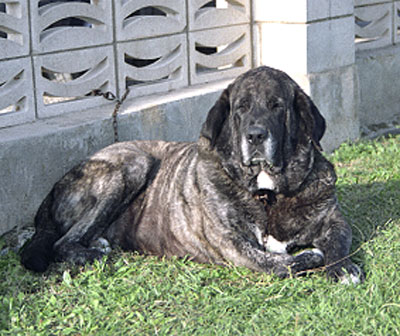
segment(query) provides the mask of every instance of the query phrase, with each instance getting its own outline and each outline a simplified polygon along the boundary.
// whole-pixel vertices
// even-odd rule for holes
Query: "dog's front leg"
[[[352,239],[352,232],[350,227],[337,207],[336,207],[327,218],[325,218],[321,233],[321,235],[314,240],[313,245],[318,248],[324,253],[325,259],[325,265],[327,269],[327,276],[344,284],[357,284],[363,280],[363,273],[359,267],[351,261],[349,256]]]
[[[321,266],[324,264],[324,257],[321,253],[317,253],[313,251],[305,251],[295,256],[285,253],[277,253],[266,251],[256,241],[249,240],[244,237],[237,237],[233,240],[233,244],[235,247],[235,254],[233,254],[231,250],[227,258],[233,261],[237,265],[245,266],[251,269],[277,275],[282,278],[298,275]]]

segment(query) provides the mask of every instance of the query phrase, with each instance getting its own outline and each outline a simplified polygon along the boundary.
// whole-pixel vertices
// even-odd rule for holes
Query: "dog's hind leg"
[[[86,162],[75,167],[60,180],[54,187],[41,206],[35,220],[36,232],[33,238],[22,251],[22,263],[29,269],[40,272],[44,271],[52,260],[67,261],[80,264],[100,258],[108,248],[103,249],[95,246],[95,242],[99,240],[112,222],[116,220],[138,194],[144,189],[158,165],[157,160],[140,150],[131,143],[121,143],[106,148],[95,155]]]
[[[49,264],[54,258],[52,251],[54,242],[60,238],[60,234],[54,226],[51,211],[51,205],[53,202],[53,195],[51,192],[42,203],[36,215],[35,220],[36,232],[30,241],[23,246],[21,256],[21,261],[24,266],[29,269],[38,272],[44,272],[47,268]]]

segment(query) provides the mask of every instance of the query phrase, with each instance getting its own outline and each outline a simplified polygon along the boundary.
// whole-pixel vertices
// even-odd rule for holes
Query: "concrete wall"
[[[373,50],[367,50],[358,52],[356,57],[357,73],[359,81],[359,97],[360,95],[359,116],[360,124],[364,127],[373,127],[374,125],[383,127],[387,124],[400,121],[400,87],[399,83],[400,75],[400,46],[390,46],[384,48]]]
[[[250,0],[217,0],[213,1],[197,0],[127,0],[65,1],[13,0],[0,3],[0,128],[11,126],[99,106],[103,103],[103,98],[90,94],[94,89],[112,93],[121,98],[129,87],[128,99],[156,93],[163,93],[191,86],[234,77],[252,67],[251,28],[252,24]]]

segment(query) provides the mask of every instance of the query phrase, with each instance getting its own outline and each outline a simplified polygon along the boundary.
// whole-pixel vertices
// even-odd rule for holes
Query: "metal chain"
[[[129,88],[127,88],[121,99],[118,99],[115,94],[109,91],[105,92],[103,92],[99,89],[93,90],[91,91],[90,95],[95,96],[101,96],[107,100],[110,101],[116,101],[116,104],[112,114],[113,127],[114,133],[114,142],[118,142],[119,141],[118,130],[118,113],[121,106],[127,97],[129,93]]]

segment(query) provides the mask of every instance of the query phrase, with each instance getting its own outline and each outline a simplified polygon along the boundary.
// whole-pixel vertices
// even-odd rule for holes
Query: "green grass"
[[[305,278],[282,280],[242,268],[201,265],[185,260],[165,260],[124,253],[111,255],[107,262],[81,268],[72,268],[65,265],[55,265],[45,275],[34,275],[21,268],[17,255],[11,253],[0,258],[0,335],[372,335],[400,335],[400,136],[377,141],[345,144],[330,157],[337,167],[339,196],[343,211],[354,229],[353,260],[362,266],[366,274],[366,281],[358,286],[343,286],[326,280],[324,273],[317,273]]]

